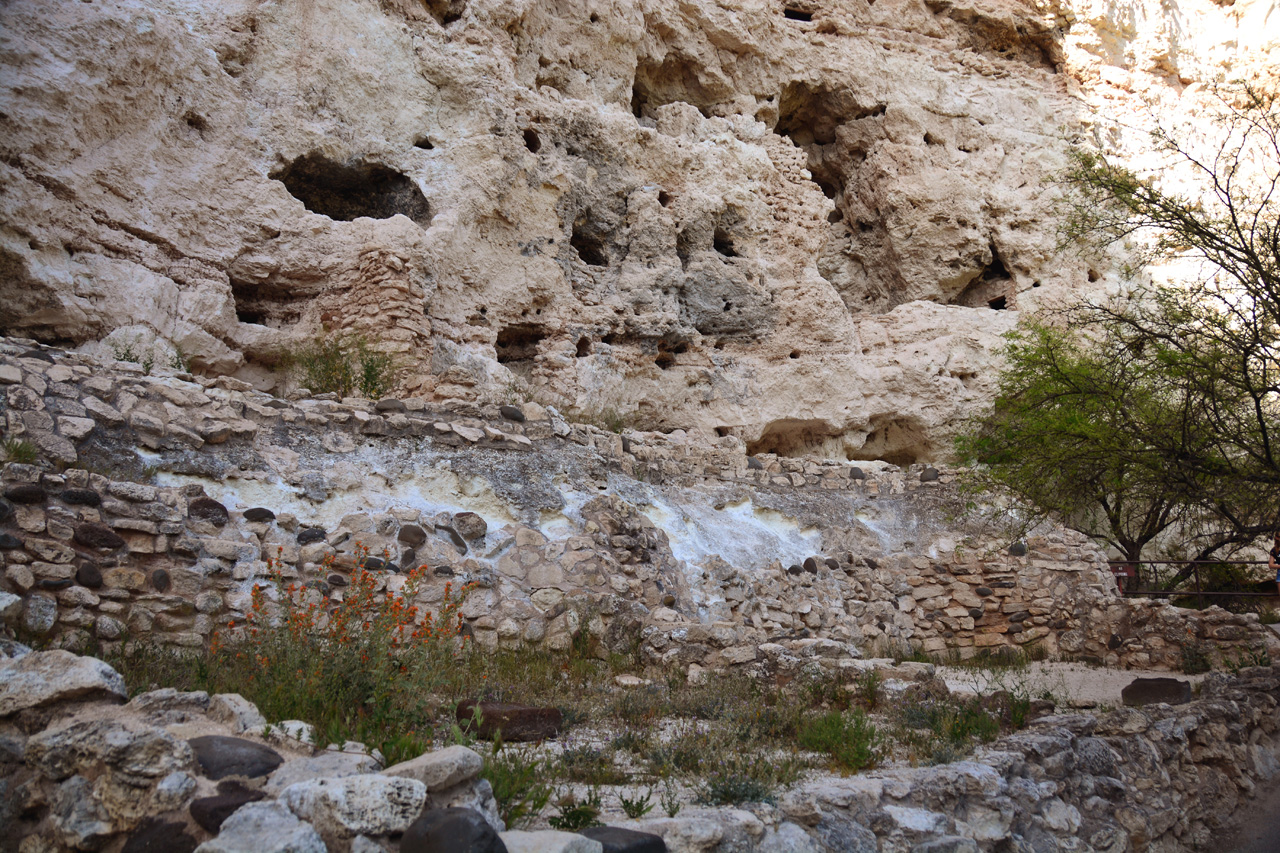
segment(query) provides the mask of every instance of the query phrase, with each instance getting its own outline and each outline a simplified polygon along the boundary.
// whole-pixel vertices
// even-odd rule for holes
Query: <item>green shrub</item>
[[[33,464],[38,459],[38,452],[36,446],[29,441],[13,438],[9,438],[4,441],[3,448],[6,461],[23,464]]]
[[[588,745],[566,747],[559,757],[559,768],[561,777],[568,781],[596,785],[610,785],[624,783],[627,777],[614,763],[614,751],[608,747],[604,749]]]
[[[376,399],[387,395],[393,386],[396,367],[394,357],[374,349],[362,335],[324,336],[319,337],[286,356],[282,363],[296,374],[298,381],[314,394],[334,393],[342,397],[350,396],[356,391],[368,399]]]
[[[739,751],[726,753],[713,765],[708,764],[705,775],[697,789],[696,799],[700,804],[723,805],[757,802],[776,804],[776,794],[779,788],[794,783],[800,774],[801,764],[792,757],[767,756]]]
[[[809,719],[801,726],[798,739],[801,746],[812,751],[824,753],[829,756],[834,764],[845,771],[856,772],[875,767],[885,756],[887,751],[884,737],[861,709],[848,712],[830,711],[818,717]]]
[[[598,789],[593,787],[589,790],[585,799],[579,802],[572,793],[568,794],[557,803],[560,813],[548,819],[550,826],[561,831],[574,832],[588,827],[600,825],[599,816],[602,809],[602,803]]]
[[[1210,671],[1213,666],[1206,646],[1198,641],[1189,639],[1181,647],[1180,651],[1181,663],[1181,671],[1186,674],[1198,674]]]
[[[515,749],[504,746],[499,738],[495,742],[492,752],[485,760],[480,777],[490,782],[501,818],[510,829],[526,824],[537,816],[549,801],[552,791],[549,780],[553,773],[546,760],[530,747]]]
[[[630,819],[637,820],[648,814],[654,808],[651,802],[652,790],[650,787],[642,796],[636,790],[634,798],[619,794],[619,798],[621,806],[624,812]]]

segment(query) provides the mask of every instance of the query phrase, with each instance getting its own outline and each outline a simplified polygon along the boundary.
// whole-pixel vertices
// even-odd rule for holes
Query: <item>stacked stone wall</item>
[[[848,539],[829,535],[830,550],[796,564],[747,569],[711,557],[694,566],[676,559],[668,535],[620,494],[630,488],[700,489],[710,503],[727,489],[797,500],[843,491],[853,499],[918,512],[948,495],[954,471],[883,468],[863,472],[848,464],[747,454],[733,437],[701,442],[687,436],[629,432],[622,436],[566,420],[538,406],[463,414],[432,409],[421,400],[277,399],[228,378],[206,380],[183,374],[146,375],[141,368],[10,340],[0,344],[0,398],[9,440],[33,444],[40,458],[32,463],[10,462],[1,469],[0,556],[4,591],[21,600],[21,630],[65,643],[147,636],[183,647],[199,647],[228,622],[244,619],[253,587],[275,576],[300,582],[339,601],[360,563],[376,572],[381,588],[398,588],[406,568],[425,563],[434,569],[419,599],[429,608],[441,601],[446,583],[473,585],[461,612],[468,630],[481,644],[567,646],[575,632],[588,631],[613,648],[639,648],[653,664],[762,667],[811,657],[826,662],[911,648],[967,656],[984,649],[1042,647],[1048,654],[1097,659],[1110,665],[1174,668],[1188,642],[1217,647],[1222,656],[1258,652],[1273,638],[1252,615],[1186,611],[1156,601],[1120,599],[1101,552],[1076,533],[1052,528],[1026,540],[1027,553],[1015,557],[998,538],[946,531],[915,550],[837,547]],[[342,493],[341,460],[354,459],[355,475],[426,483],[478,470],[490,486],[534,507],[524,518],[493,528],[472,512],[428,512],[405,502],[354,510],[322,528],[308,514]],[[553,536],[538,525],[537,478],[553,475],[599,491]],[[277,496],[276,506],[229,506],[207,497],[206,488]],[[829,507],[821,522],[835,528],[848,523]],[[371,467],[390,458],[400,470]]]

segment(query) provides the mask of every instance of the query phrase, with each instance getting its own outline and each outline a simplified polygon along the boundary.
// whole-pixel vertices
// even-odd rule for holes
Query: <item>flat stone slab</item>
[[[1128,706],[1139,706],[1158,703],[1174,705],[1189,703],[1192,699],[1192,688],[1189,682],[1169,677],[1139,677],[1122,689],[1121,696],[1123,703]]]
[[[563,717],[558,709],[551,707],[540,707],[507,703],[479,703],[481,721],[478,727],[472,734],[483,739],[492,739],[500,730],[504,741],[513,742],[542,741],[556,737],[563,724]],[[473,719],[473,713],[477,703],[471,699],[458,705],[456,714],[459,724],[465,725]]]
[[[114,699],[122,702],[128,697],[123,677],[105,662],[89,657],[77,656],[63,649],[30,653],[15,659],[0,659],[0,718],[25,710],[67,700]]]
[[[603,853],[667,853],[667,846],[663,838],[658,835],[619,827],[601,826],[587,828],[580,831],[581,835],[601,843],[603,847]]]
[[[190,738],[189,743],[204,774],[213,781],[230,776],[243,776],[251,778],[267,776],[284,762],[280,754],[265,745],[244,739],[219,735]]]

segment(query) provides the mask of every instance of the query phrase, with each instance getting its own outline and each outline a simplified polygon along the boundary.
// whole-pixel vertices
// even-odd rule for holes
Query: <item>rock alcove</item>
[[[360,217],[387,219],[401,213],[420,225],[428,225],[430,218],[430,206],[414,181],[394,169],[358,158],[338,163],[322,154],[313,152],[296,159],[284,168],[271,173],[270,177],[283,183],[289,193],[302,202],[309,211],[342,221],[350,221]]]

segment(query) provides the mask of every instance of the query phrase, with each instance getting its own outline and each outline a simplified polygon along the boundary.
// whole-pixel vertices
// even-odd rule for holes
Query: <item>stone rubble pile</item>
[[[316,748],[307,724],[291,720],[271,726],[241,696],[157,690],[127,699],[123,679],[102,661],[57,650],[37,653],[7,641],[0,668],[0,849],[32,853],[79,850],[269,853],[289,851],[509,851],[513,853],[601,853],[605,850],[686,853],[976,853],[986,851],[1113,853],[1207,849],[1228,825],[1235,810],[1280,774],[1280,665],[1210,675],[1196,701],[1039,718],[1027,728],[980,748],[966,761],[941,766],[886,769],[847,778],[820,776],[784,791],[776,805],[682,809],[676,816],[625,821],[578,835],[553,831],[507,831],[499,821],[490,785],[479,778],[483,759],[465,747],[451,746],[384,769],[381,756],[356,743]]]
[[[945,528],[928,543],[885,544],[853,515],[918,518],[947,496],[953,473],[885,468],[869,474],[849,465],[747,455],[732,437],[708,445],[683,436],[629,432],[622,436],[563,420],[532,403],[481,419],[429,409],[421,400],[277,399],[221,378],[144,374],[140,367],[8,340],[0,343],[0,406],[9,439],[38,448],[34,464],[11,462],[0,469],[0,589],[7,619],[28,633],[68,645],[146,635],[175,646],[200,647],[228,623],[244,621],[254,586],[293,581],[336,603],[359,571],[374,571],[379,592],[402,590],[408,568],[430,566],[416,603],[435,610],[450,589],[468,588],[461,610],[465,632],[486,646],[528,644],[561,651],[585,631],[604,649],[635,651],[653,665],[766,671],[848,667],[865,647],[973,654],[976,650],[1030,647],[1118,666],[1176,667],[1187,642],[1255,653],[1276,640],[1250,615],[1177,609],[1160,602],[1120,599],[1101,554],[1078,534],[1051,528],[1028,540],[1025,554],[1013,557],[1000,541]],[[697,562],[676,558],[677,544],[640,509],[646,502],[679,499],[719,507],[746,500],[786,510],[822,532],[822,551],[796,564],[744,568],[715,555]],[[446,487],[454,511],[437,511],[401,497],[407,484],[421,493]],[[571,512],[561,487],[590,491]],[[274,506],[252,506],[242,495],[256,496]],[[559,524],[539,523],[550,512]]]

